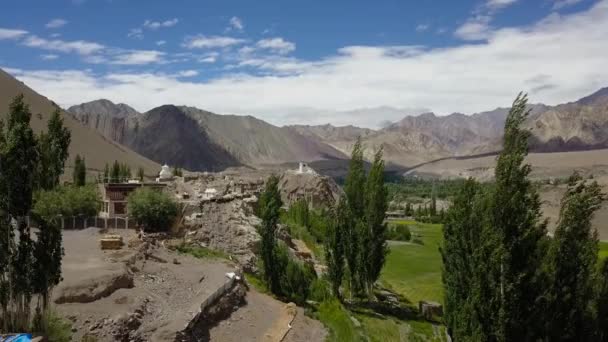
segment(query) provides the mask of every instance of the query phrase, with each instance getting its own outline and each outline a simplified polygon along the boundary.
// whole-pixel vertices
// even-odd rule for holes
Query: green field
[[[402,295],[415,306],[421,300],[429,300],[442,302],[441,259],[439,248],[442,238],[441,225],[417,223],[412,221],[398,221],[397,223],[409,224],[412,234],[412,240],[419,239],[424,244],[408,243],[390,243],[390,252],[381,276],[382,283]]]
[[[599,247],[600,247],[599,254],[599,258],[602,259],[608,258],[608,241],[601,241]]]

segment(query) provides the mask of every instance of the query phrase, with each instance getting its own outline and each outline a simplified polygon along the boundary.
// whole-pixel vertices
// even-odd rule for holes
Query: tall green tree
[[[365,262],[365,283],[368,296],[372,296],[372,286],[379,277],[386,260],[386,255],[388,254],[387,235],[387,225],[385,221],[386,212],[388,207],[388,192],[384,184],[384,172],[385,166],[383,158],[383,150],[381,147],[375,154],[373,163],[370,170],[365,187],[365,193],[366,197],[365,206],[365,211],[366,229],[363,235],[363,240],[368,243],[360,249],[364,253],[361,260]]]
[[[361,291],[361,276],[364,272],[361,267],[365,265],[361,262],[361,246],[367,243],[363,240],[367,234],[360,234],[367,229],[364,222],[365,208],[365,190],[366,176],[364,166],[363,149],[360,136],[354,145],[349,166],[349,170],[345,180],[344,190],[349,208],[349,212],[351,217],[350,224],[345,231],[345,251],[346,263],[348,267],[349,282],[351,293]]]
[[[86,183],[86,163],[85,158],[77,154],[74,161],[73,180],[73,184],[76,186],[84,186]]]
[[[34,264],[33,272],[36,276],[33,279],[33,292],[39,295],[38,307],[40,312],[48,312],[52,290],[62,280],[61,271],[62,258],[64,254],[62,243],[62,237],[61,228],[57,221],[56,217],[51,219],[38,216],[34,216],[34,220],[38,223],[38,227],[37,238],[33,248]]]
[[[122,181],[121,178],[121,168],[120,163],[116,160],[115,160],[112,166],[110,176],[110,182],[114,183],[118,183]]]
[[[346,200],[343,196],[339,201],[334,214],[334,219],[330,223],[328,229],[328,237],[325,250],[328,269],[328,276],[329,280],[332,285],[332,291],[337,298],[341,298],[340,287],[344,277],[345,260],[344,260],[346,232],[352,224],[351,215]]]
[[[483,313],[479,311],[486,305],[480,301],[484,297],[482,278],[484,261],[479,247],[483,245],[482,234],[484,222],[487,218],[486,195],[476,181],[469,178],[455,198],[453,204],[448,211],[443,231],[444,240],[443,245],[440,249],[443,263],[442,272],[442,279],[444,287],[444,298],[445,310],[444,319],[450,336],[456,341],[488,341],[490,333],[483,326]]]
[[[111,178],[110,177],[110,167],[108,163],[106,163],[104,168],[103,177],[103,182],[105,183],[109,183]]]
[[[50,190],[59,185],[60,177],[63,172],[67,158],[69,154],[68,150],[71,140],[71,134],[68,128],[64,126],[63,118],[61,116],[59,109],[56,109],[50,117],[47,127],[47,133],[43,132],[39,135],[38,144],[40,159],[38,167],[38,187],[45,190]]]
[[[15,308],[14,328],[25,330],[29,324],[30,314],[30,304],[32,296],[32,272],[33,262],[31,233],[25,218],[32,206],[32,197],[35,181],[35,177],[39,156],[36,138],[30,126],[31,114],[28,107],[23,100],[23,95],[18,95],[9,106],[8,123],[6,137],[6,142],[2,157],[2,176],[5,177],[7,197],[7,212],[17,223],[19,241],[11,259],[11,289],[13,296],[13,304]]]
[[[539,316],[538,307],[532,304],[539,298],[546,284],[542,283],[543,278],[540,273],[541,267],[546,250],[546,221],[542,219],[541,202],[538,194],[529,178],[531,167],[524,162],[528,152],[529,131],[521,127],[531,111],[527,107],[527,95],[518,94],[506,119],[502,153],[498,157],[495,173],[496,186],[493,195],[491,228],[498,243],[494,250],[498,257],[497,270],[488,274],[498,278],[500,286],[494,327],[497,341],[535,340],[539,333]]]
[[[559,219],[550,250],[549,259],[550,279],[548,312],[550,312],[546,334],[550,340],[594,340],[594,321],[595,315],[593,307],[596,293],[598,242],[597,232],[592,226],[591,222],[595,212],[599,210],[604,197],[597,182],[589,183],[584,181],[580,175],[576,173],[568,179],[568,187],[562,201]]]
[[[137,179],[141,182],[143,182],[145,176],[143,167],[139,167],[137,171]]]
[[[260,207],[260,217],[262,221],[260,229],[261,241],[261,255],[264,268],[264,277],[271,291],[276,294],[281,294],[281,265],[279,265],[277,251],[276,231],[278,227],[279,218],[282,202],[278,186],[279,180],[277,176],[273,175],[269,177],[266,183],[264,192],[261,195],[259,203]]]

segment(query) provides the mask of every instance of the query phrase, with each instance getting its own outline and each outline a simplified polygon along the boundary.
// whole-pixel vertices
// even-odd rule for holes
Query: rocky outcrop
[[[314,208],[328,207],[333,206],[337,201],[342,193],[342,191],[332,178],[314,173],[300,173],[293,171],[287,171],[280,176],[279,187],[282,199],[285,205],[290,205],[294,202],[300,199],[304,199],[310,203]]]

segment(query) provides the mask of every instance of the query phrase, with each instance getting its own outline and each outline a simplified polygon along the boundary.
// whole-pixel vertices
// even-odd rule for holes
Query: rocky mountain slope
[[[351,149],[356,137],[360,135],[368,148],[367,153],[369,158],[380,145],[384,147],[386,160],[395,164],[410,167],[443,158],[489,154],[500,150],[504,124],[509,108],[498,108],[492,111],[468,115],[456,113],[445,116],[438,116],[433,113],[426,113],[416,116],[407,116],[387,127],[376,131],[360,129],[356,127],[312,126],[292,126],[293,129],[325,142],[346,153]],[[591,149],[608,147],[608,87],[575,102],[554,106],[535,104],[530,105],[531,113],[526,125],[531,131],[531,146],[533,151],[544,152],[554,152]]]
[[[143,167],[147,175],[155,175],[160,168],[158,164],[134,152],[128,148],[106,138],[95,131],[86,127],[66,113],[62,111],[65,124],[70,130],[72,135],[72,141],[70,147],[70,156],[67,163],[69,168],[76,154],[86,157],[87,168],[102,170],[106,162],[118,161],[129,164],[133,169]],[[7,73],[0,69],[0,115],[5,119],[9,104],[15,96],[22,93],[32,113],[31,125],[36,133],[46,128],[50,115],[57,107],[52,101],[39,94]],[[70,175],[72,171],[67,171]]]
[[[231,166],[248,165],[278,164],[288,162],[346,158],[343,153],[329,145],[301,134],[293,129],[275,126],[250,116],[220,115],[191,107],[167,105],[156,108],[142,114],[132,111],[127,105],[116,105],[106,100],[98,100],[69,108],[68,111],[78,120],[101,133],[109,139],[125,144],[141,154],[161,163],[167,163],[180,166],[193,171],[219,171]]]

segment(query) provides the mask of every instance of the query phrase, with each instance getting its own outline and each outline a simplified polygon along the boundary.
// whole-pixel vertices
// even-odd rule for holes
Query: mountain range
[[[401,167],[409,167],[448,157],[490,154],[500,150],[504,124],[509,108],[500,108],[471,115],[458,113],[442,116],[429,112],[414,116],[409,115],[379,130],[349,126],[318,125],[314,126],[296,125],[278,127],[250,116],[220,115],[190,107],[165,105],[140,114],[126,104],[114,104],[107,100],[97,100],[69,108],[68,112],[85,125],[100,132],[106,137],[131,148],[137,152],[160,163],[166,162],[192,170],[217,170],[232,166],[245,165],[255,166],[303,161],[342,159],[347,158],[357,137],[361,137],[366,148],[366,157],[371,158],[375,150],[383,145],[385,158],[388,162]],[[529,117],[525,125],[531,132],[531,147],[533,151],[554,152],[608,147],[608,87],[578,101],[554,106],[531,104]]]
[[[149,173],[156,173],[161,163],[179,166],[192,171],[217,171],[234,166],[260,166],[304,161],[341,160],[347,159],[355,140],[360,136],[366,148],[366,156],[370,158],[376,149],[383,145],[385,158],[389,164],[406,168],[449,157],[493,154],[501,149],[502,131],[509,108],[498,108],[490,111],[469,115],[458,113],[442,116],[429,112],[414,116],[409,115],[380,129],[374,129],[346,126],[319,125],[315,126],[295,125],[279,127],[251,116],[215,114],[204,110],[185,106],[166,105],[141,113],[126,104],[115,104],[107,100],[98,100],[71,107],[63,114],[66,124],[72,132],[71,160],[75,154],[86,156],[88,167],[101,170],[107,161],[119,160],[134,167],[142,166]],[[608,147],[608,87],[576,101],[555,106],[539,104],[530,105],[530,116],[525,124],[530,130],[532,151],[553,152],[603,148]],[[58,107],[52,101],[37,93],[0,69],[0,108],[6,108],[14,96],[22,92],[33,113],[32,124],[36,132],[44,128],[51,112]]]

